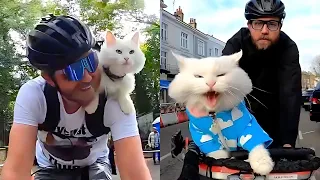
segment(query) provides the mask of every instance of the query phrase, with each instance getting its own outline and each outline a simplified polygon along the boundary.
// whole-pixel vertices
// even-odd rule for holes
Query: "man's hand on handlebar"
[[[178,130],[180,131],[176,131],[178,132],[172,136],[171,143],[172,141],[171,148],[171,150],[172,148],[171,153],[176,156],[181,153],[182,149],[184,148],[184,144],[185,142],[182,135],[181,134],[181,130]]]

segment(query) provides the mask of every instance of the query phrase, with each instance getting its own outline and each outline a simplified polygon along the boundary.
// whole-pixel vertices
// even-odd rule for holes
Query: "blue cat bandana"
[[[267,148],[273,141],[265,131],[261,127],[257,122],[255,118],[248,110],[242,101],[239,105],[228,111],[223,111],[215,114],[215,120],[210,115],[206,116],[197,118],[190,114],[190,110],[186,109],[187,114],[189,118],[189,129],[193,140],[203,153],[207,154],[208,153],[223,149],[227,149],[230,151],[236,151],[238,146],[250,152],[255,147],[260,144],[263,144]]]

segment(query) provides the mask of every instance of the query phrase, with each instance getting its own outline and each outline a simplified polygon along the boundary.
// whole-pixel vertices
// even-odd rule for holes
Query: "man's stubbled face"
[[[248,24],[247,24],[250,31],[251,37],[252,40],[257,49],[261,50],[265,50],[269,48],[272,45],[276,43],[279,38],[281,29],[281,24],[277,25],[279,26],[277,30],[273,31],[272,32],[269,28],[268,30],[267,24],[264,24],[261,30],[259,30],[256,28],[255,29],[252,27],[255,27],[259,26],[259,21],[249,21]],[[276,17],[270,17],[266,18],[259,18],[255,20],[270,21],[279,21],[280,19]],[[276,23],[271,23],[274,24],[278,24]]]
[[[57,71],[55,74],[55,78],[58,85],[60,89],[60,92],[63,97],[68,100],[76,103],[84,107],[85,106],[87,105],[94,99],[96,91],[98,91],[99,85],[100,85],[101,73],[98,67],[95,72],[91,73],[90,73],[86,70],[85,70],[83,79],[79,81],[69,81],[66,76],[62,71]],[[90,52],[85,53],[80,59],[87,56],[92,51],[88,51]]]

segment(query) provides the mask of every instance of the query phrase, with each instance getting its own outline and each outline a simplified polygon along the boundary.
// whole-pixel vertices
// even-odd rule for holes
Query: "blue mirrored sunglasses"
[[[92,73],[96,71],[98,64],[98,60],[96,52],[92,51],[87,57],[81,59],[74,63],[69,65],[64,69],[63,68],[63,73],[67,76],[68,80],[73,81],[79,81],[83,79],[85,69],[90,73]]]

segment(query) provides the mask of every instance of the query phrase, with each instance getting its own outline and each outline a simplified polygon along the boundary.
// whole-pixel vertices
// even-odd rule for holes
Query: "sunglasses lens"
[[[77,61],[77,62],[70,65],[64,69],[64,72],[67,77],[70,81],[78,81],[82,79],[83,78],[84,70],[83,66],[81,61]]]
[[[95,72],[98,64],[97,57],[95,52],[93,52],[89,54],[89,56],[83,59],[82,59],[84,67],[88,70],[88,72],[92,73]]]
[[[66,76],[67,76],[68,80],[73,81],[78,81],[82,79],[84,74],[84,69],[87,69],[88,72],[91,73],[95,72],[97,68],[98,64],[98,60],[96,52],[92,52],[86,57],[66,67],[63,71]]]

